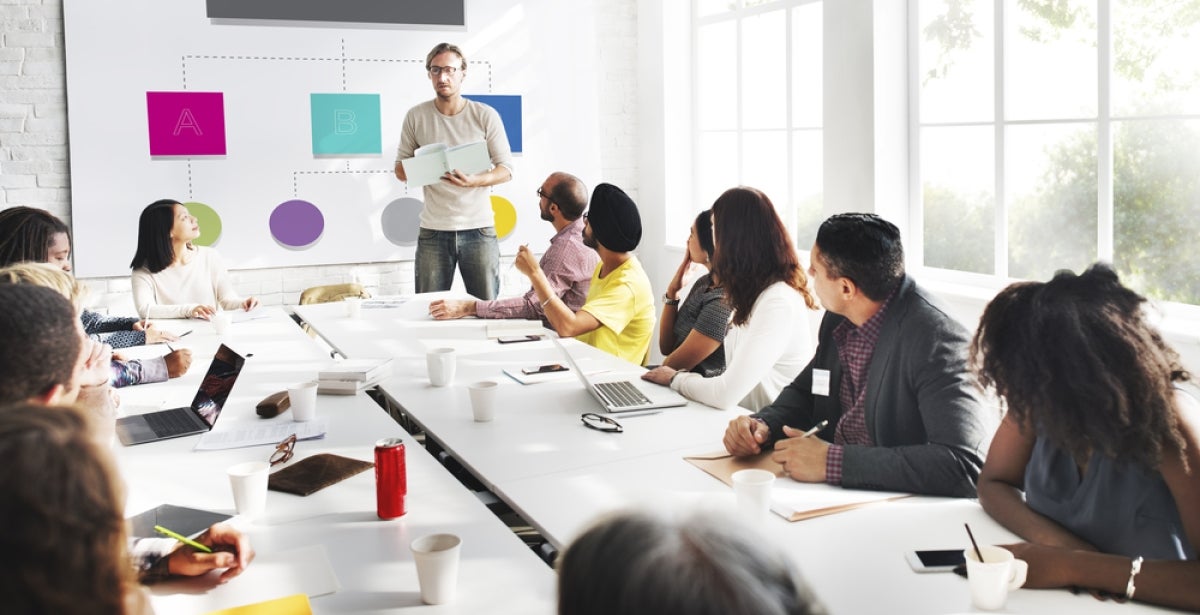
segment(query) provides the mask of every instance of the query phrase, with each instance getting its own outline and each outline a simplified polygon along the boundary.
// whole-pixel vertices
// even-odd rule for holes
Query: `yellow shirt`
[[[579,335],[576,339],[635,364],[645,365],[655,324],[655,312],[652,287],[646,274],[635,256],[631,256],[627,261],[602,278],[600,274],[603,263],[597,266],[593,273],[585,304],[580,308],[599,320],[602,326],[592,331]]]

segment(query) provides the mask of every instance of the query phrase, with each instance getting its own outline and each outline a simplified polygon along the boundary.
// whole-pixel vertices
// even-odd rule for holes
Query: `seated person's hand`
[[[176,378],[186,374],[192,362],[192,352],[188,349],[178,349],[169,353],[164,357],[166,364],[169,378]]]
[[[767,439],[769,435],[769,428],[762,422],[743,415],[737,417],[730,422],[724,437],[723,443],[727,451],[734,456],[747,456],[757,454],[762,451],[762,445]]]
[[[448,319],[456,319],[475,315],[475,302],[470,300],[436,300],[430,303],[429,312],[432,317],[439,320]]]
[[[155,328],[147,322],[146,328],[144,330],[146,337],[146,344],[155,344],[157,343],[179,341],[179,337],[172,333]]]
[[[247,297],[243,302],[241,306],[243,310],[248,312],[254,309],[259,306],[259,300],[255,297]]]
[[[534,276],[540,269],[540,265],[533,253],[529,250],[527,246],[523,245],[518,248],[518,252],[514,259],[514,264],[517,270],[529,277]]]
[[[212,306],[204,305],[195,305],[190,312],[190,317],[192,318],[208,320],[216,313],[216,309]]]
[[[255,554],[247,538],[240,532],[228,524],[220,523],[212,526],[207,532],[196,538],[196,541],[213,549],[213,553],[204,553],[183,545],[168,556],[168,572],[173,575],[184,576],[200,576],[212,570],[225,569],[218,581],[223,583],[242,573],[253,559]]]
[[[151,328],[153,325],[151,321],[146,319],[135,322],[131,325],[131,329],[135,331],[145,331]]]
[[[642,374],[641,379],[665,386],[669,386],[677,371],[671,367],[665,366],[659,366]]]
[[[80,386],[87,387],[95,387],[107,384],[112,377],[111,366],[113,358],[113,351],[110,345],[85,338],[84,343],[84,354],[86,358],[84,368],[79,381]]]
[[[776,441],[771,459],[780,464],[787,475],[795,480],[803,482],[824,482],[826,478],[826,458],[829,444],[816,436],[804,437],[805,431],[785,426],[782,430],[787,438]]]

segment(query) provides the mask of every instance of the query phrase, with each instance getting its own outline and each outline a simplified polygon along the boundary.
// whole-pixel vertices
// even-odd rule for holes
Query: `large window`
[[[695,212],[708,207],[724,190],[740,184],[761,189],[770,197],[802,250],[811,244],[821,216],[823,174],[822,111],[822,6],[818,0],[693,0],[694,77],[694,178]],[[670,224],[686,229],[691,220],[672,220]]]
[[[913,80],[919,96],[914,121],[918,142],[914,166],[919,197],[914,214],[922,236],[920,257],[925,267],[1001,278],[1047,279],[1058,269],[1080,270],[1099,258],[1113,263],[1129,286],[1159,299],[1200,305],[1200,0],[916,0],[912,23],[917,59]]]

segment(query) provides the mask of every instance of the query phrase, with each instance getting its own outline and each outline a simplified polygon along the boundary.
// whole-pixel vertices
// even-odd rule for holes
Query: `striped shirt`
[[[826,483],[840,486],[842,478],[843,445],[875,446],[865,420],[865,402],[869,364],[881,331],[885,315],[899,285],[887,298],[876,313],[858,328],[848,318],[835,328],[832,335],[837,349],[842,371],[839,389],[839,404],[843,409],[843,413],[835,428],[834,442],[828,449],[826,459]]]

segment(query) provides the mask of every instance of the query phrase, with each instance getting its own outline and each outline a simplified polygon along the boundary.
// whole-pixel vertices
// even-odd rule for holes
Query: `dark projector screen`
[[[342,22],[410,25],[465,26],[465,0],[206,0],[207,16],[211,19],[235,19]]]

